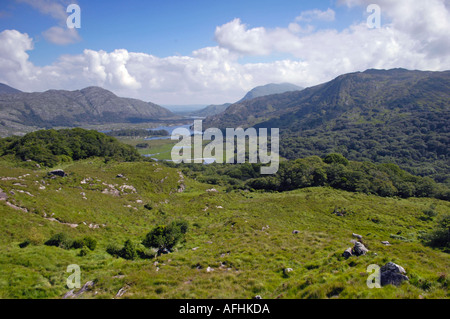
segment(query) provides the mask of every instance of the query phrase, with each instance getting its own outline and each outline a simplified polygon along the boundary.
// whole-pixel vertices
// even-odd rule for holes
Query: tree
[[[343,155],[337,153],[333,153],[328,155],[324,158],[324,162],[328,164],[336,163],[339,164],[346,166],[350,163],[349,162]]]
[[[165,249],[171,250],[184,236],[184,235],[188,230],[188,226],[187,222],[183,221],[176,221],[178,222],[173,222],[169,225],[161,225],[157,226],[147,234],[145,238],[142,243],[145,246],[149,248],[157,248],[159,252]]]

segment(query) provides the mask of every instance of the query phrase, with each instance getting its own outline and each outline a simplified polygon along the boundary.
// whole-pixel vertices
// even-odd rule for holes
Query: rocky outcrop
[[[74,291],[75,291],[74,289],[70,291],[64,295],[63,299],[72,299],[77,298],[81,295],[85,293],[87,291],[93,288],[94,284],[95,285],[93,281],[87,281],[79,291],[75,293]]]
[[[399,286],[402,282],[407,281],[410,279],[406,276],[406,272],[404,268],[392,262],[387,263],[387,264],[380,268],[381,282],[381,286],[385,286],[390,284],[395,286]]]
[[[353,249],[352,253],[357,256],[365,255],[369,250],[361,243],[360,242],[356,242],[353,248]]]

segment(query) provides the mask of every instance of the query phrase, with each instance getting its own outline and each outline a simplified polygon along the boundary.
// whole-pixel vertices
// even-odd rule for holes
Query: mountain
[[[271,83],[263,86],[256,87],[247,93],[241,100],[235,103],[240,103],[244,101],[250,100],[258,97],[294,91],[302,90],[303,88],[297,86],[289,83],[275,84]],[[189,113],[189,115],[196,116],[204,117],[213,116],[221,113],[225,111],[233,103],[227,103],[219,105],[210,105],[203,109],[198,111]]]
[[[190,115],[194,116],[205,117],[212,116],[223,112],[232,104],[230,103],[224,103],[226,104],[216,105],[210,105],[205,108],[195,112],[190,113]]]
[[[206,119],[203,127],[256,127],[279,128],[282,134],[280,154],[290,159],[312,155],[325,155],[330,152],[338,152],[352,160],[371,160],[377,162],[393,162],[415,174],[431,176],[441,182],[450,182],[450,170],[448,165],[450,136],[450,72],[411,71],[403,69],[371,70],[342,75],[329,82],[299,91],[261,97],[231,105],[223,113]]]
[[[119,97],[107,90],[97,87],[90,87],[75,91],[51,90],[41,93],[0,94],[0,132],[3,136],[7,130],[28,131],[30,127],[41,127],[46,128],[62,126],[67,127],[89,124],[121,123],[136,122],[166,118],[174,115],[170,111],[155,104],[135,99]]]
[[[250,91],[239,101],[236,103],[239,103],[259,97],[270,95],[283,93],[293,91],[299,91],[304,89],[300,87],[293,84],[288,83],[284,83],[278,84],[271,83],[263,86],[259,86],[255,88]]]
[[[8,94],[21,93],[21,91],[11,87],[5,84],[1,83],[0,84],[0,94]]]

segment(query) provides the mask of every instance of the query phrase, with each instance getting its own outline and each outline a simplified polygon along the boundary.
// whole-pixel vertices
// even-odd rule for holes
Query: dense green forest
[[[132,161],[139,160],[141,157],[137,151],[132,147],[121,143],[114,138],[92,130],[86,130],[79,128],[74,129],[52,130],[43,130],[30,133],[22,137],[17,136],[0,139],[0,157],[8,159],[26,161],[32,161],[44,166],[50,167],[54,166],[60,162],[84,159],[92,157],[102,157],[112,159],[127,161]]]
[[[229,186],[229,190],[236,189],[242,189],[272,191],[289,191],[306,187],[327,186],[348,191],[379,195],[385,197],[399,196],[403,198],[414,197],[433,197],[450,201],[450,190],[444,185],[437,183],[430,178],[415,176],[401,169],[396,164],[376,164],[369,162],[362,162],[350,161],[340,154],[330,154],[323,159],[316,156],[300,159],[281,162],[278,174],[271,176],[260,176],[260,164],[244,164],[234,165],[214,164],[208,165],[180,164],[184,166],[183,172],[190,177],[197,178],[199,181],[218,185]]]

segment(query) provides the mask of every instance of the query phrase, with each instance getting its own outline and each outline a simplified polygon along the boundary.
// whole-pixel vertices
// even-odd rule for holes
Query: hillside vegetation
[[[297,92],[291,92],[258,98],[231,105],[225,112],[207,119],[203,127],[255,127],[280,128],[280,154],[290,160],[315,155],[323,157],[334,152],[341,153],[350,160],[369,161],[380,163],[394,163],[416,175],[429,176],[442,183],[449,183],[450,179],[449,171],[450,115],[450,71],[438,72],[408,71],[400,68],[391,70],[373,70],[343,75],[329,82]]]
[[[68,265],[80,265],[82,285],[92,281],[81,298],[252,298],[256,295],[269,298],[448,298],[450,258],[442,249],[430,247],[426,240],[450,208],[449,202],[433,199],[419,198],[401,199],[354,193],[323,187],[316,187],[279,193],[235,191],[225,193],[225,187],[204,184],[183,175],[180,170],[149,162],[122,163],[114,162],[105,163],[103,159],[89,159],[61,165],[68,177],[47,176],[47,171],[12,167],[7,162],[0,162],[0,216],[0,298],[62,298],[69,290],[66,285]],[[367,289],[367,266],[374,264],[383,265],[390,261],[405,267],[410,280],[398,287],[386,286],[381,289]],[[150,233],[173,224],[186,225],[185,232],[167,254],[157,255],[157,248],[147,248],[153,244]],[[352,245],[352,233],[361,234],[369,253],[361,257],[342,258],[343,251]],[[335,214],[335,210],[346,212],[342,215]],[[390,247],[380,243],[389,240]],[[424,214],[431,209],[434,214]]]
[[[84,159],[92,157],[102,157],[108,160],[112,159],[126,161],[132,161],[141,159],[139,153],[131,146],[120,143],[114,138],[92,130],[90,131],[79,128],[75,129],[51,130],[43,130],[30,133],[22,137],[12,137],[0,139],[0,157],[14,162],[19,161],[25,161],[28,166],[35,164],[52,167],[59,163],[68,161]]]
[[[329,154],[323,160],[316,156],[289,161],[281,162],[277,174],[268,176],[260,174],[260,164],[251,164],[233,165],[215,164],[199,166],[194,164],[183,164],[183,172],[189,176],[210,184],[228,186],[228,190],[239,189],[273,191],[283,192],[308,187],[327,186],[348,191],[370,194],[386,197],[398,196],[403,198],[416,197],[433,197],[445,200],[450,200],[450,189],[444,185],[436,183],[430,178],[415,176],[401,169],[396,164],[376,164],[368,162],[361,162],[349,161],[340,154]]]

